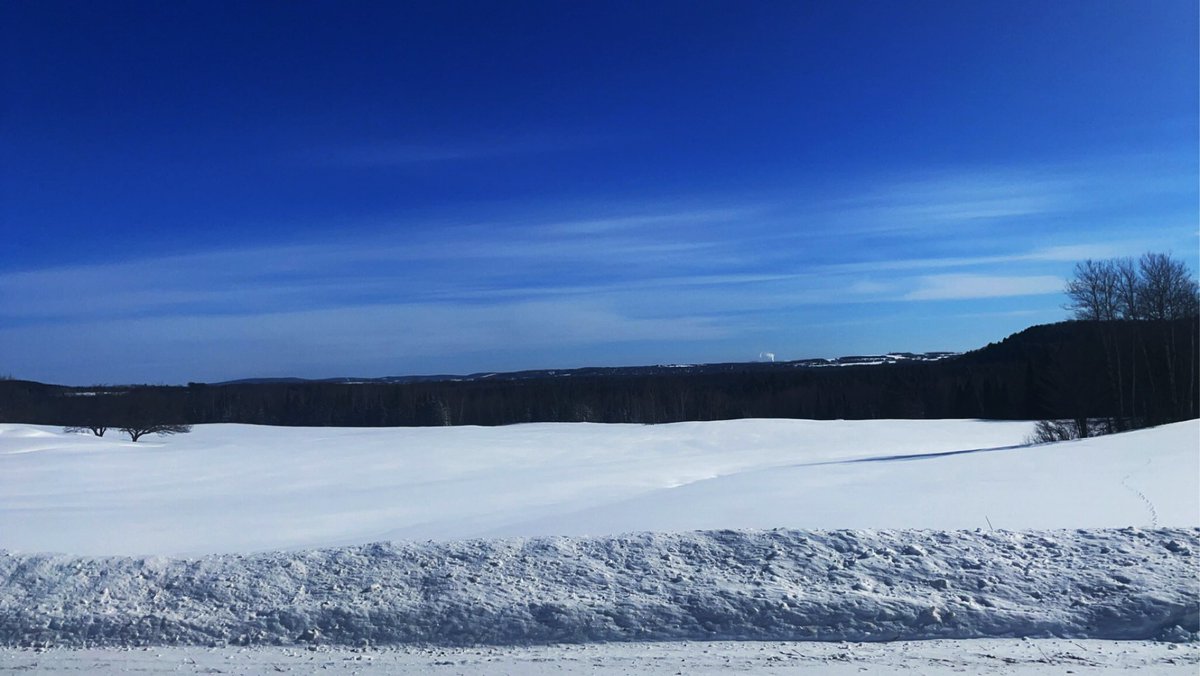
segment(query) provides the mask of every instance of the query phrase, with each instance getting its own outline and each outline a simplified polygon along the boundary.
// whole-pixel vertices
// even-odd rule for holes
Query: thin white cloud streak
[[[419,235],[378,233],[353,242],[316,242],[157,257],[143,260],[16,272],[0,275],[0,317],[38,317],[163,311],[179,305],[225,304],[231,308],[303,301],[306,297],[324,305],[346,295],[376,295],[380,301],[396,301],[415,296],[453,297],[457,291],[472,297],[471,288],[501,289],[513,287],[513,275],[541,274],[539,284],[547,284],[545,268],[564,268],[612,277],[669,275],[693,269],[745,265],[750,259],[731,253],[723,241],[706,239],[701,232],[693,239],[622,233],[547,237],[537,225],[522,227],[461,226],[427,231]],[[690,222],[697,213],[648,216],[645,220],[657,222]]]
[[[979,197],[957,201],[934,201],[896,204],[887,209],[887,213],[898,220],[908,223],[921,222],[937,223],[971,221],[983,219],[995,219],[1052,213],[1063,208],[1062,204],[1055,196],[1045,195],[1035,196]]]
[[[918,287],[902,296],[904,300],[916,301],[977,299],[1043,295],[1061,293],[1065,282],[1062,278],[1044,275],[1032,276],[1006,276],[958,274],[924,276],[918,280]]]
[[[845,197],[824,201],[814,210],[816,215],[836,220],[844,233],[893,235],[945,234],[952,229],[980,229],[997,220],[1009,221],[1064,212],[1078,207],[1080,200],[1079,192],[1084,183],[1077,177],[1045,173],[985,171],[956,175],[948,175],[917,181],[892,182]]]
[[[265,274],[304,273],[319,265],[377,261],[415,261],[494,257],[604,259],[693,251],[720,246],[727,242],[705,240],[677,241],[678,230],[668,233],[669,239],[656,238],[656,233],[646,230],[640,233],[612,234],[646,225],[670,223],[682,228],[718,221],[727,221],[746,211],[721,209],[717,210],[642,215],[609,219],[587,219],[528,224],[485,223],[474,225],[453,225],[409,223],[360,235],[352,244],[337,240],[255,246],[162,256],[129,262],[76,265],[0,275],[0,281],[63,271],[76,272],[126,270],[131,272],[149,267],[228,268],[235,270],[252,265]],[[598,250],[598,243],[611,248]]]
[[[750,285],[760,286],[770,283],[800,283],[804,281],[816,282],[821,280],[813,275],[795,274],[747,274],[675,276],[658,276],[597,284],[577,285],[558,285],[514,286],[497,289],[489,288],[462,289],[449,294],[456,298],[475,299],[551,296],[602,296],[630,292],[645,296],[646,291],[655,291],[654,298],[661,299],[663,294],[676,290],[692,292],[701,287],[740,287]]]
[[[570,220],[535,226],[531,230],[549,235],[583,236],[625,231],[655,229],[666,226],[687,227],[716,223],[727,223],[736,224],[755,218],[763,213],[767,207],[740,207],[736,208],[718,208],[687,210],[675,212],[584,220]]]
[[[998,318],[1021,317],[1031,317],[1046,316],[1050,311],[1045,309],[1035,310],[1018,310],[964,313],[960,313],[953,315],[955,318],[966,319],[979,319]]]
[[[481,242],[474,263],[463,266],[464,257],[454,248],[417,252],[368,244],[291,246],[199,254],[135,262],[16,273],[0,276],[0,317],[69,321],[92,317],[161,314],[252,314],[278,310],[415,302],[504,302],[541,298],[598,298],[651,313],[681,306],[704,308],[711,313],[844,303],[882,302],[928,298],[927,277],[891,274],[951,267],[986,268],[1015,262],[1075,260],[1079,254],[1098,255],[1103,250],[1090,246],[1054,247],[1005,256],[940,259],[919,259],[824,266],[807,272],[702,272],[746,267],[738,257],[725,255],[719,242],[647,244],[622,239],[614,251],[591,243],[571,244],[565,248],[595,262],[581,267],[607,282],[569,283],[538,273],[527,281],[510,273],[525,273],[525,262],[552,261],[557,265],[572,264],[557,241],[531,252],[515,241],[486,253]],[[1006,291],[984,289],[971,285],[978,298],[1008,295]],[[413,261],[435,261],[435,266],[414,266]]]
[[[925,270],[949,268],[990,266],[1027,262],[1072,262],[1093,259],[1116,257],[1146,250],[1145,240],[1131,240],[1126,242],[1090,243],[1044,247],[1024,252],[987,256],[892,259],[876,261],[845,263],[821,266],[822,270],[829,273],[842,273]]]
[[[0,320],[11,326],[0,337],[6,356],[27,355],[32,365],[40,345],[42,358],[57,363],[77,359],[69,350],[132,365],[157,354],[164,365],[239,358],[233,377],[256,371],[253,364],[278,364],[278,373],[312,373],[317,364],[343,364],[333,376],[357,367],[378,375],[390,356],[404,351],[423,359],[504,345],[526,350],[625,342],[718,341],[741,335],[776,332],[802,312],[831,316],[834,306],[1059,294],[1067,262],[1167,248],[1184,229],[1194,245],[1195,226],[1138,229],[1141,239],[1115,238],[1079,228],[1058,230],[1047,245],[1045,229],[1018,234],[996,213],[1007,210],[1014,219],[1072,209],[1087,182],[1036,175],[1008,179],[988,175],[909,188],[891,185],[862,197],[816,204],[727,199],[651,205],[614,214],[613,207],[580,210],[581,218],[500,218],[471,225],[413,224],[356,235],[353,240],[313,241],[0,274]],[[932,240],[940,251],[957,250],[979,255],[923,257],[904,254],[925,251]],[[903,223],[892,217],[905,211],[925,215]],[[877,262],[855,261],[866,253],[885,258]],[[153,350],[157,339],[175,350]],[[780,223],[798,223],[781,234]]]
[[[860,190],[831,198],[817,196],[803,213],[812,218],[836,224],[841,235],[910,237],[960,235],[1054,220],[1054,226],[1086,236],[1078,220],[1086,213],[1093,229],[1097,223],[1117,221],[1116,229],[1127,232],[1133,227],[1128,220],[1145,216],[1145,207],[1168,197],[1190,196],[1193,202],[1196,194],[1195,165],[1182,166],[1171,156],[1131,156],[1031,168],[1015,167],[970,168],[940,172],[917,180],[882,179],[874,183],[866,182]]]

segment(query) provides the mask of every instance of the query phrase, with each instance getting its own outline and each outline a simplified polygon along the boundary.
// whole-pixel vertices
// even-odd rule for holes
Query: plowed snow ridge
[[[275,644],[326,643],[346,645],[423,643],[494,644],[677,639],[838,640],[860,641],[1030,636],[1124,639],[1195,639],[1200,618],[1196,552],[1200,546],[1198,529],[1128,529],[1065,531],[719,531],[615,537],[479,540],[424,544],[390,543],[298,552],[211,556],[197,559],[0,555],[0,643],[11,645]]]

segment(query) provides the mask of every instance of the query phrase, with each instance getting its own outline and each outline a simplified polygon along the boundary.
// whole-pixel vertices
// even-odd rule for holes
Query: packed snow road
[[[0,671],[45,676],[115,676],[119,674],[226,674],[230,676],[256,676],[273,673],[368,675],[377,674],[429,674],[433,676],[541,676],[568,674],[615,676],[619,674],[702,676],[735,673],[775,675],[854,676],[864,673],[913,673],[928,676],[975,675],[1034,676],[1135,672],[1140,676],[1194,676],[1200,664],[1200,644],[1041,639],[1036,640],[986,639],[969,641],[940,640],[886,643],[718,642],[622,643],[509,647],[360,649],[271,647],[188,649],[183,648],[0,650]]]

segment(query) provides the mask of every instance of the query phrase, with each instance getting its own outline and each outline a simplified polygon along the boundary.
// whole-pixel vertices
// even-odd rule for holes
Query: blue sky
[[[903,350],[958,350],[978,347],[1033,324],[1064,319],[1062,281],[1080,259],[1170,250],[1196,268],[1198,253],[1198,10],[1195,2],[295,2],[0,2],[0,124],[0,374],[68,384],[207,381],[256,376],[371,376],[606,365],[754,360],[763,351],[783,359]]]

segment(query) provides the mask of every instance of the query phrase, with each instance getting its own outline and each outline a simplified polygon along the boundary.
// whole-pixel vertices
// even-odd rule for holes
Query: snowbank
[[[594,538],[545,538],[371,545],[287,553],[212,556],[196,559],[0,555],[0,645],[285,644],[300,642],[351,645],[425,642],[445,644],[707,639],[882,641],[915,639],[1038,636],[1123,639],[1194,639],[1200,617],[1196,553],[1200,545],[1198,529],[1034,531],[1030,532],[852,531],[721,531]]]

